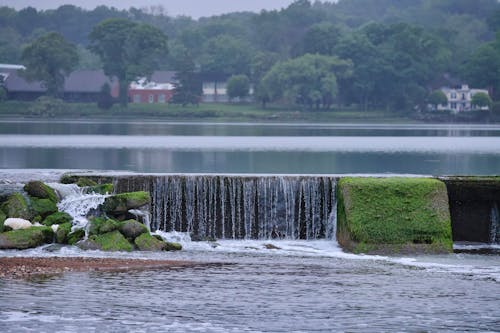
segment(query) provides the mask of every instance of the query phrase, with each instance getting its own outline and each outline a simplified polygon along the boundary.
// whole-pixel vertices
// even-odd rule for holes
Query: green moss
[[[81,229],[78,229],[72,232],[67,235],[67,243],[70,245],[74,245],[85,237],[85,230]]]
[[[6,202],[2,204],[2,209],[7,216],[13,218],[21,218],[31,220],[33,216],[30,210],[27,202],[25,198],[19,193],[15,193],[10,195]]]
[[[90,221],[89,231],[89,235],[98,235],[108,233],[119,229],[120,227],[120,223],[116,221],[111,219],[99,218],[95,218]]]
[[[30,198],[31,207],[35,215],[39,215],[43,218],[44,218],[54,213],[58,210],[55,202],[49,199],[40,199],[32,197],[33,198]]]
[[[21,229],[7,232],[0,234],[0,249],[19,249],[19,250],[37,247],[43,244],[52,242],[54,234],[51,228],[47,227],[32,227],[27,229]]]
[[[77,180],[76,184],[80,187],[89,187],[98,185],[96,182],[88,178],[82,177],[81,177]]]
[[[114,214],[121,213],[125,213],[129,210],[138,208],[149,204],[151,200],[148,192],[141,191],[137,192],[131,192],[118,194],[108,197],[103,204],[103,208],[105,212],[114,213]]]
[[[68,223],[72,221],[72,217],[68,214],[64,212],[56,212],[48,216],[43,220],[42,224],[49,226],[56,224],[60,225]]]
[[[178,243],[172,242],[166,242],[166,246],[165,250],[168,251],[178,251],[182,250],[182,245]]]
[[[399,251],[410,252],[447,252],[452,250],[451,227],[446,186],[439,180],[427,178],[342,178],[338,184],[338,224],[337,237],[339,242],[344,248],[356,252],[395,252]]]
[[[68,222],[67,223],[59,224],[59,226],[56,232],[56,242],[62,244],[63,244],[67,243],[68,239],[68,235],[71,233],[72,224]]]
[[[48,199],[56,203],[58,200],[56,193],[53,189],[44,183],[40,181],[31,181],[24,186],[24,190],[32,197],[38,198],[41,199]]]
[[[100,235],[96,235],[89,237],[89,239],[99,245],[100,248],[104,251],[127,251],[129,252],[133,250],[133,245],[127,241],[127,239],[118,231],[114,231],[104,234]]]
[[[107,184],[101,184],[93,186],[91,186],[86,190],[90,193],[105,194],[112,194],[114,190],[114,188],[113,184],[109,183]]]
[[[119,225],[119,231],[128,239],[132,241],[136,238],[142,234],[147,233],[148,233],[148,231],[147,227],[143,224],[134,220],[126,220],[128,221],[121,222]]]
[[[80,177],[74,175],[68,174],[63,174],[60,179],[60,183],[65,184],[74,184],[78,182],[78,180]]]
[[[7,218],[5,214],[1,209],[0,212],[0,232],[1,234],[4,230],[4,222],[6,219]]]
[[[166,249],[167,244],[163,241],[156,238],[152,236],[148,233],[143,233],[135,239],[134,243],[140,251],[161,251],[165,249]]]

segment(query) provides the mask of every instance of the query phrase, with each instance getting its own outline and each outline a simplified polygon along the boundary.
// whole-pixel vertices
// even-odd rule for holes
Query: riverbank
[[[265,109],[255,104],[228,104],[206,103],[195,106],[185,106],[165,104],[130,104],[126,109],[116,105],[108,110],[101,110],[93,103],[64,103],[63,107],[50,110],[41,110],[35,107],[36,103],[32,102],[8,101],[0,104],[0,119],[14,119],[18,120],[25,119],[54,119],[83,120],[90,119],[111,120],[119,118],[122,120],[127,119],[155,120],[233,122],[295,122],[300,123],[309,122],[332,123],[379,123],[412,124],[418,122],[407,114],[380,110],[363,111],[352,109],[339,109],[328,111],[307,111],[287,108],[282,106],[271,105]]]
[[[132,270],[165,269],[170,269],[176,267],[186,267],[195,265],[195,263],[187,261],[161,260],[120,259],[110,258],[58,257],[46,257],[42,258],[30,257],[2,257],[0,260],[0,278],[14,279],[31,277],[43,275],[56,275],[71,272],[110,271],[128,271]]]

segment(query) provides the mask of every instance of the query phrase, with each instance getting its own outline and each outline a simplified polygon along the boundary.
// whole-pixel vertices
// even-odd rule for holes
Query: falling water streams
[[[499,215],[499,211],[497,202],[496,201],[491,209],[491,213],[490,218],[491,216],[490,237],[490,243],[494,244],[500,242],[500,228]]]

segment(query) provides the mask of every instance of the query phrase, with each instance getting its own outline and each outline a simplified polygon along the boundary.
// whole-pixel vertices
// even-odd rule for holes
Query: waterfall
[[[495,243],[500,242],[500,235],[499,210],[497,202],[494,202],[494,203],[491,209],[490,218],[491,222],[490,231],[490,243]]]
[[[143,190],[151,193],[152,200],[151,211],[152,218],[151,225],[152,230],[188,232],[200,238],[235,239],[269,239],[274,236],[290,239],[335,239],[336,207],[336,199],[335,194],[336,180],[331,177],[279,176],[260,176],[178,175],[167,175],[165,176],[145,176],[118,178],[114,182],[118,192]]]
[[[81,188],[74,184],[67,184],[51,183],[50,186],[57,192],[61,199],[57,206],[60,211],[68,213],[73,219],[73,225],[72,230],[80,229],[84,228],[87,232],[88,222],[87,217],[91,210],[96,209],[102,204],[109,195],[105,195],[92,193],[87,193],[85,188]]]

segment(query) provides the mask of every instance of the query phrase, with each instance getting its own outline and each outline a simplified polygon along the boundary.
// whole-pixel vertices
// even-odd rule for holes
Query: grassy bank
[[[415,123],[408,115],[384,111],[373,111],[365,112],[357,110],[306,111],[289,109],[282,106],[272,105],[265,109],[255,104],[201,104],[197,106],[186,106],[163,104],[130,104],[126,109],[116,105],[109,110],[100,110],[95,103],[65,103],[61,109],[42,111],[36,111],[36,102],[29,102],[9,101],[0,104],[0,118],[58,119],[116,119],[133,118],[170,120],[211,121],[235,121],[280,122],[320,122],[343,123]]]

